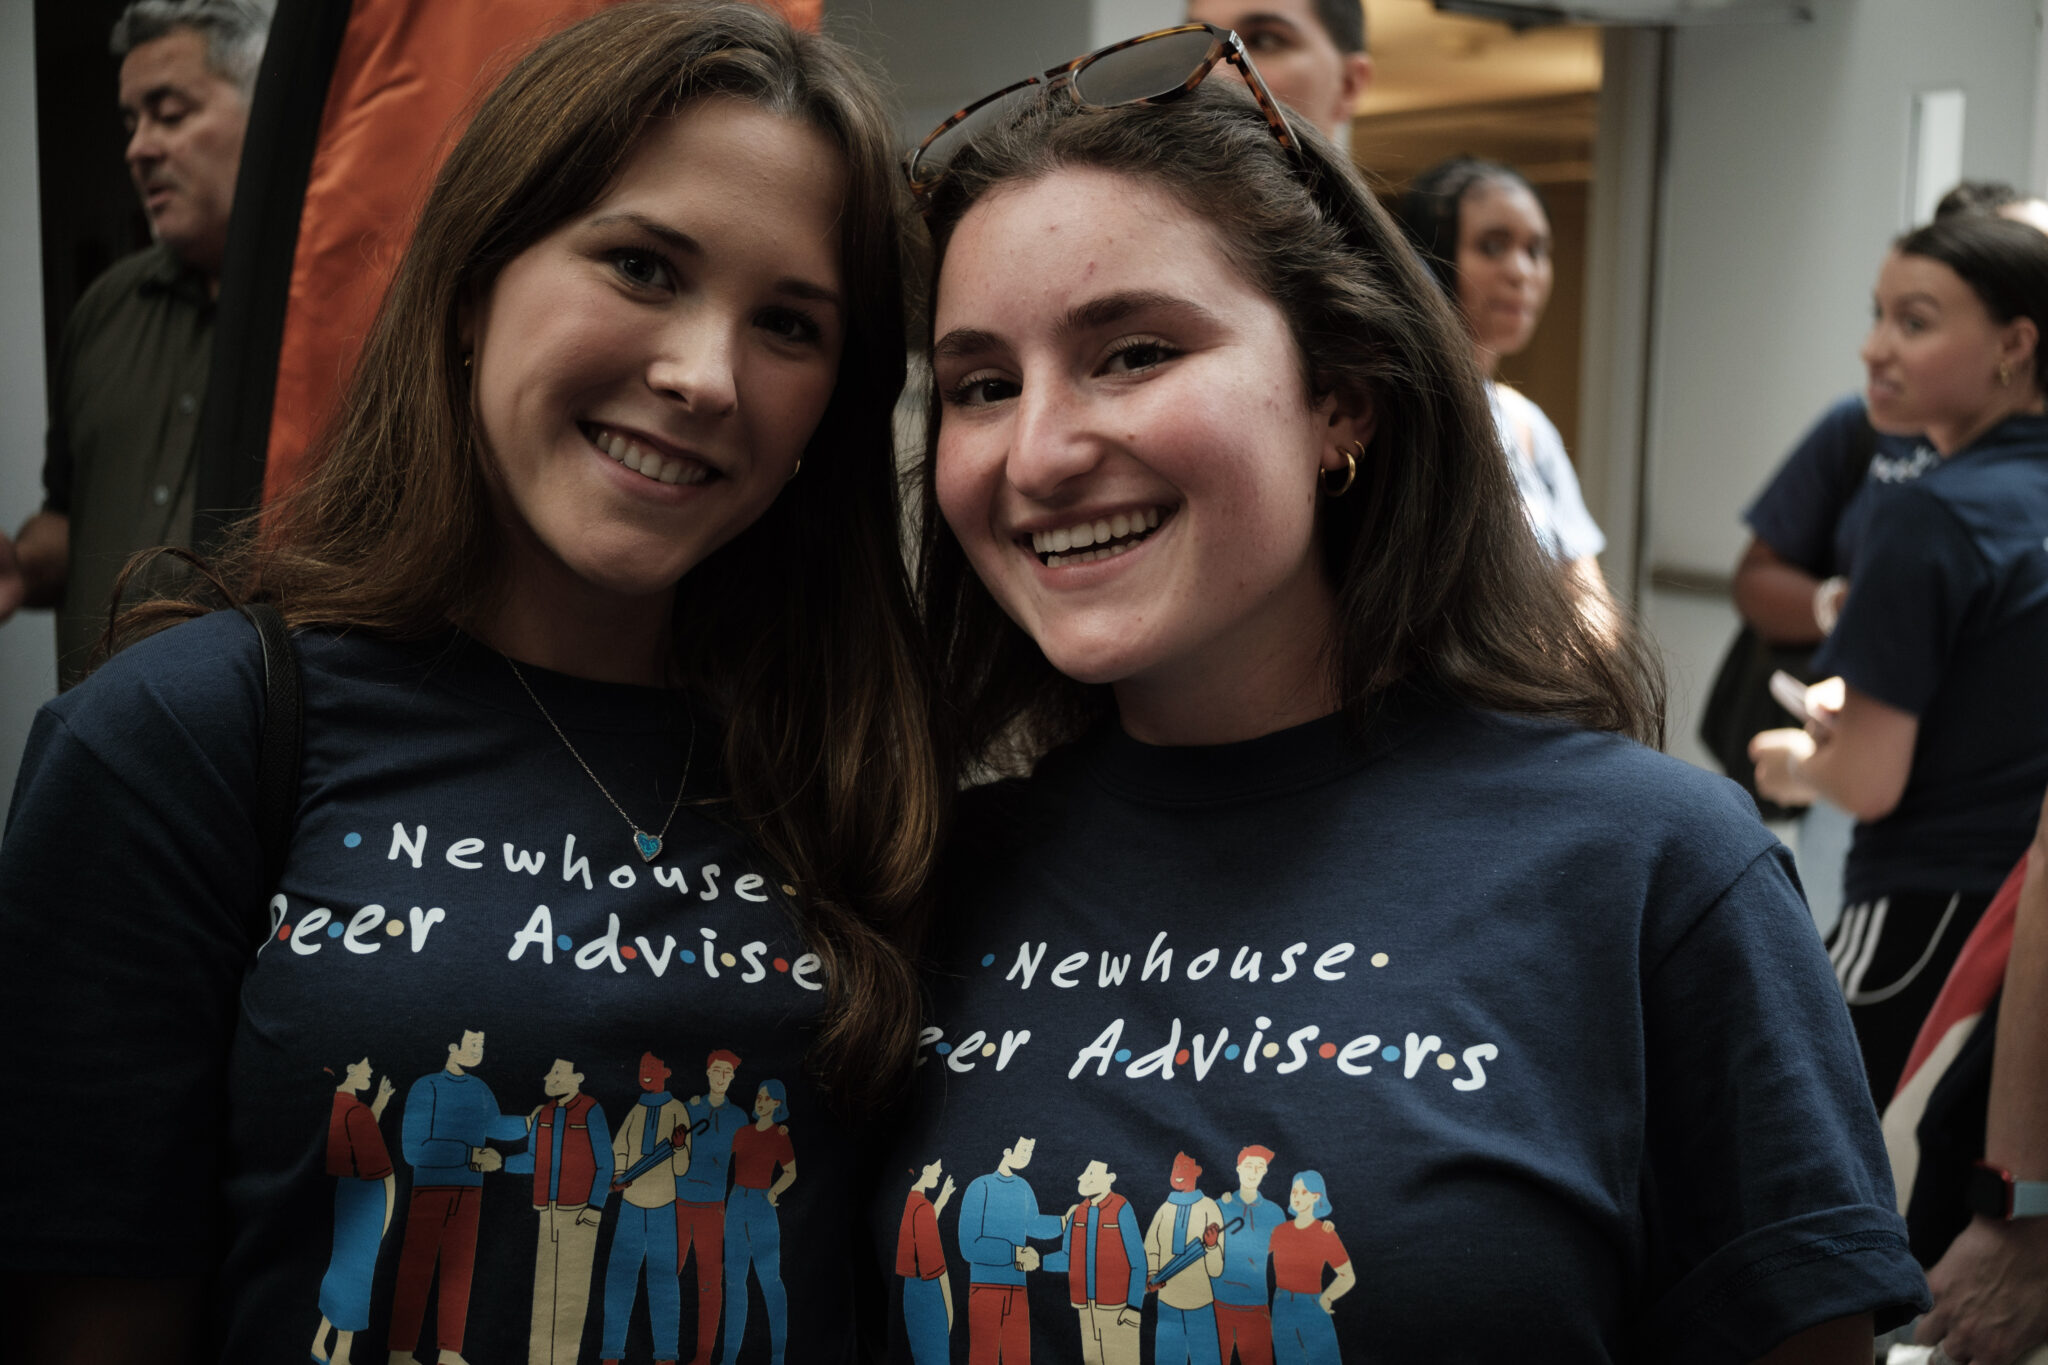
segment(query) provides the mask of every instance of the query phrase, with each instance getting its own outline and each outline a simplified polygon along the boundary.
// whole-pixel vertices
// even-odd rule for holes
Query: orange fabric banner
[[[266,502],[298,479],[311,444],[330,417],[442,159],[462,131],[463,119],[485,91],[541,39],[617,0],[354,0],[328,90],[304,201],[279,352],[264,482]],[[761,0],[800,28],[817,29],[824,0]]]

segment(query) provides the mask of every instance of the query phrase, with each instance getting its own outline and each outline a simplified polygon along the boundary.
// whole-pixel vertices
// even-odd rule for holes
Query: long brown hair
[[[275,602],[292,626],[347,627],[412,639],[485,620],[497,597],[500,532],[491,511],[487,467],[461,363],[460,315],[512,258],[602,195],[652,122],[709,96],[740,98],[822,130],[844,153],[847,175],[840,248],[849,324],[836,386],[795,478],[757,522],[695,567],[680,584],[675,610],[679,676],[726,712],[725,764],[733,815],[797,885],[800,927],[829,979],[828,1015],[811,1054],[820,1076],[855,1104],[879,1100],[906,1076],[917,1020],[915,981],[904,950],[916,942],[943,797],[925,724],[924,679],[901,554],[890,413],[904,376],[900,198],[891,124],[870,78],[844,49],[747,4],[665,1],[613,7],[545,41],[486,98],[442,168],[309,477],[216,561],[235,596]],[[193,600],[144,604],[121,623],[126,638],[204,609]]]
[[[1464,328],[1395,226],[1331,144],[1295,122],[1302,149],[1297,164],[1243,93],[1212,83],[1178,102],[1094,111],[1054,99],[981,134],[953,162],[927,204],[935,288],[952,233],[966,212],[990,192],[1070,167],[1092,167],[1152,183],[1209,226],[1228,259],[1283,310],[1314,396],[1343,392],[1368,398],[1376,428],[1347,496],[1322,501],[1320,535],[1326,570],[1338,593],[1338,623],[1326,651],[1344,711],[1362,728],[1380,699],[1397,686],[1489,709],[1550,715],[1660,743],[1663,690],[1658,666],[1631,632],[1611,641],[1587,621],[1531,532],[1502,452]],[[1112,711],[1110,692],[1062,677],[982,587],[936,509],[933,480],[939,415],[935,399],[925,464],[920,586],[936,655],[943,730],[958,766],[1018,767]]]

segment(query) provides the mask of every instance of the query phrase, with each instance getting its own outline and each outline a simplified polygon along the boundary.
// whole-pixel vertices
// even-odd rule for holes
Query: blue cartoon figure
[[[1276,1363],[1297,1362],[1301,1365],[1339,1365],[1340,1358],[1332,1317],[1335,1302],[1356,1285],[1356,1272],[1344,1247],[1327,1219],[1331,1212],[1326,1183],[1319,1173],[1310,1169],[1294,1176],[1288,1200],[1294,1217],[1272,1231],[1269,1244],[1276,1285],[1271,1314]],[[1334,1270],[1335,1278],[1325,1288],[1324,1269]]]
[[[329,1121],[326,1149],[326,1171],[336,1179],[333,1245],[329,1265],[320,1285],[319,1306],[322,1314],[310,1352],[313,1361],[349,1365],[354,1335],[369,1325],[371,1285],[381,1241],[390,1224],[395,1197],[395,1172],[378,1124],[395,1090],[388,1075],[380,1080],[374,1100],[366,1104],[360,1097],[373,1075],[369,1057],[346,1066],[343,1080],[335,1089]],[[336,1336],[331,1356],[323,1349],[330,1330]]]
[[[972,1180],[962,1196],[957,1233],[961,1251],[970,1268],[968,1311],[969,1365],[1022,1365],[1030,1360],[1030,1317],[1024,1277],[1040,1268],[1041,1253],[1026,1243],[1031,1239],[1048,1240],[1061,1237],[1065,1229],[1059,1216],[1040,1212],[1033,1189],[1021,1174],[1035,1154],[1035,1139],[1020,1135],[1013,1145],[1005,1149],[995,1172]]]
[[[779,1199],[796,1179],[793,1147],[784,1121],[789,1115],[783,1083],[773,1079],[762,1082],[753,1101],[754,1122],[732,1134],[733,1185],[728,1197],[724,1226],[725,1320],[723,1363],[734,1365],[744,1336],[748,1311],[747,1274],[751,1267],[760,1288],[768,1322],[773,1365],[782,1365],[786,1342],[787,1298],[780,1277],[780,1234],[776,1211]]]
[[[1226,1221],[1223,1237],[1224,1267],[1213,1283],[1221,1365],[1231,1365],[1233,1354],[1244,1365],[1272,1365],[1272,1330],[1269,1281],[1269,1245],[1272,1232],[1292,1215],[1273,1199],[1261,1196],[1260,1188],[1275,1154],[1272,1150],[1256,1143],[1240,1149],[1237,1162],[1238,1189],[1223,1195],[1218,1203]]]

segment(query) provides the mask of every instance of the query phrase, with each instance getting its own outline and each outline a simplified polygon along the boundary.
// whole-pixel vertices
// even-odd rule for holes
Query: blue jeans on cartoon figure
[[[1213,1309],[1207,1305],[1192,1309],[1176,1309],[1161,1302],[1157,1307],[1153,1354],[1155,1365],[1219,1365],[1219,1342]]]
[[[650,1326],[655,1359],[675,1359],[680,1328],[680,1293],[678,1281],[676,1220],[672,1204],[645,1209],[622,1199],[617,1202],[617,1213],[605,1278],[602,1356],[611,1360],[624,1357],[627,1331],[644,1263],[646,1273]]]
[[[950,1359],[947,1309],[940,1279],[903,1278],[903,1314],[905,1330],[914,1365],[947,1365]]]
[[[1323,1310],[1318,1295],[1275,1289],[1272,1304],[1272,1321],[1275,1365],[1293,1361],[1297,1365],[1341,1365],[1332,1316]]]
[[[772,1365],[783,1365],[786,1339],[786,1295],[780,1277],[780,1232],[775,1208],[767,1201],[767,1190],[735,1185],[728,1196],[725,1220],[725,1276],[723,1365],[735,1365],[748,1317],[747,1271],[752,1266],[761,1290],[769,1326]]]
[[[320,1285],[318,1308],[336,1329],[361,1332],[369,1326],[372,1279],[382,1238],[386,1195],[383,1181],[342,1177],[336,1181],[333,1246],[330,1262]]]

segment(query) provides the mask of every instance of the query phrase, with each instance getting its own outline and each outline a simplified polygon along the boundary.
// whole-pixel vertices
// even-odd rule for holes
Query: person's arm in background
[[[1782,645],[1815,644],[1828,633],[1817,615],[1818,597],[1825,582],[1834,612],[1838,613],[1848,584],[1840,579],[1822,580],[1788,560],[1761,539],[1753,536],[1746,546],[1736,568],[1731,586],[1737,611],[1767,643]]]
[[[67,514],[45,509],[32,516],[12,540],[0,531],[0,623],[5,623],[19,608],[53,608],[61,603],[68,571],[69,522]]]
[[[1985,1160],[2020,1181],[2048,1181],[2048,803],[2044,803],[2041,819],[2028,854],[1998,1014],[1987,1117]],[[2048,1216],[2005,1221],[1975,1216],[1928,1274],[1935,1309],[1922,1320],[1915,1336],[1923,1343],[1942,1342],[1949,1356],[1978,1365],[2008,1365],[2048,1342]]]
[[[1919,721],[1915,715],[1848,686],[1838,676],[1813,685],[1806,695],[1818,722],[1805,730],[1786,728],[1761,732],[1750,741],[1750,757],[1757,764],[1755,778],[1759,794],[1783,804],[1809,804],[1819,796],[1864,821],[1875,821],[1891,813],[1902,797],[1910,777]]]

